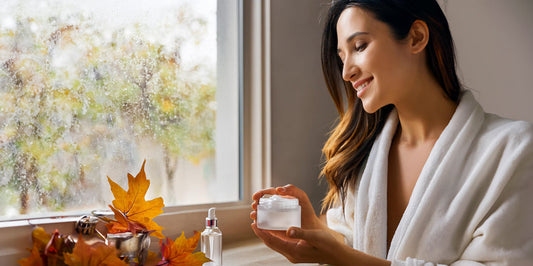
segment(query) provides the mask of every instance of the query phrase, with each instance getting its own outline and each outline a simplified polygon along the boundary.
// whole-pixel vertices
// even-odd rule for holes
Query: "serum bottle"
[[[222,266],[222,233],[217,226],[217,219],[215,215],[215,208],[210,208],[208,212],[208,217],[206,217],[206,226],[205,230],[201,233],[201,250],[206,256],[208,258],[213,261],[209,263],[204,263],[204,265],[213,265]]]

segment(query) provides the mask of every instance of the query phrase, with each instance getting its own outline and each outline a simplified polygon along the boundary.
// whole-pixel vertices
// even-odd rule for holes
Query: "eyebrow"
[[[366,32],[356,32],[352,34],[346,39],[346,43],[348,43],[352,41],[352,40],[358,36],[363,35],[367,35],[370,33]],[[340,52],[340,50],[338,47],[337,52]]]

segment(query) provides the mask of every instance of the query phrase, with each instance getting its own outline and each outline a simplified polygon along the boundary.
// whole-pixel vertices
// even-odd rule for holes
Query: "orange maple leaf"
[[[167,237],[165,243],[161,238],[160,243],[162,259],[158,265],[167,265],[171,266],[186,265],[202,265],[203,263],[211,261],[210,259],[206,258],[204,253],[200,252],[192,253],[196,248],[202,232],[196,232],[192,237],[187,239],[182,231],[182,235],[173,241]]]
[[[22,259],[18,261],[19,265],[24,266],[44,266],[43,258],[41,256],[41,252],[40,252],[37,244],[35,242],[31,251],[31,255],[29,257]]]
[[[101,265],[105,266],[124,265],[129,265],[121,259],[117,256],[117,251],[115,247],[109,246],[102,243],[96,243],[92,245],[86,244],[83,238],[79,238],[79,239],[74,248],[72,253],[64,253],[64,261],[66,265],[73,266],[97,266]]]
[[[117,233],[131,231],[134,233],[140,229],[145,229],[148,231],[153,231],[153,236],[160,238],[164,238],[161,231],[164,228],[151,220],[163,212],[164,203],[161,197],[147,201],[144,199],[151,181],[146,179],[146,175],[144,171],[145,160],[142,165],[140,172],[134,177],[128,173],[128,190],[126,191],[108,177],[112,192],[115,198],[110,206],[115,213],[115,217],[116,221],[106,224],[109,233]]]

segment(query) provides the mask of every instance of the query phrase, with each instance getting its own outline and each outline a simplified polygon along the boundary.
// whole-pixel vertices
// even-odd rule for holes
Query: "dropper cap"
[[[213,207],[208,210],[208,217],[206,217],[206,227],[208,228],[217,227],[217,219],[215,215],[215,209],[217,209]]]

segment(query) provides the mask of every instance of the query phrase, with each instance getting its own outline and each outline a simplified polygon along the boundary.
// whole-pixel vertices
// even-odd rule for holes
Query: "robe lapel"
[[[398,123],[397,110],[393,110],[390,114],[381,132],[377,137],[370,152],[365,168],[359,181],[357,187],[357,191],[356,207],[354,223],[354,248],[358,249],[377,257],[385,258],[387,253],[387,185],[388,155],[390,148],[392,137],[394,136]]]
[[[460,166],[468,154],[468,145],[479,130],[483,122],[484,112],[468,90],[462,94],[462,99],[449,123],[435,144],[420,174],[406,209],[393,237],[389,251],[387,253],[387,185],[388,157],[391,143],[398,124],[397,112],[393,110],[388,117],[383,129],[376,139],[371,150],[364,170],[356,185],[356,201],[353,237],[353,247],[366,253],[378,257],[391,259],[401,255],[403,250],[409,250],[411,245],[415,245],[416,239],[409,239],[410,231],[417,230],[416,226],[427,221],[421,221],[426,214],[431,212],[436,200],[430,191],[438,189],[439,180],[459,173]],[[413,223],[415,216],[418,223]]]
[[[448,192],[446,186],[461,175],[461,169],[469,154],[470,144],[479,131],[484,121],[484,112],[470,92],[466,91],[462,96],[461,101],[450,121],[436,142],[422,170],[414,188],[407,207],[393,237],[387,259],[400,258],[404,259],[408,254],[412,255],[413,249],[423,249],[422,239],[415,239],[422,234],[427,226],[431,226],[432,221],[435,217],[434,212],[449,208],[447,201],[441,200]]]

